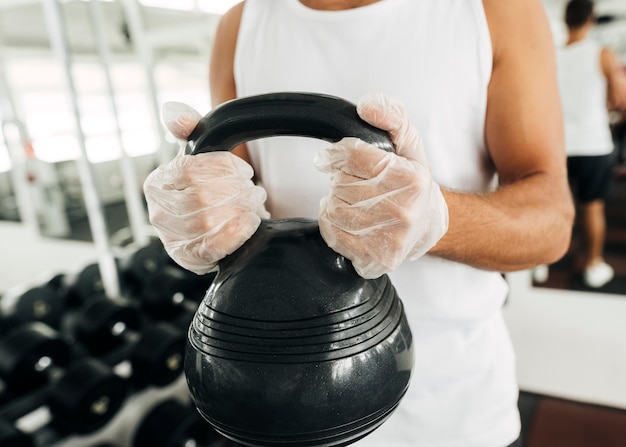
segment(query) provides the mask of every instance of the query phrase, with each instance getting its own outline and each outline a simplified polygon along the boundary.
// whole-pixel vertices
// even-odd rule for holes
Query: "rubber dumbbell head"
[[[127,342],[130,334],[135,334],[141,329],[141,316],[137,308],[128,302],[115,300],[104,297],[98,297],[83,304],[74,315],[74,324],[73,331],[75,338],[95,355],[101,355],[109,352]]]
[[[13,318],[17,321],[22,322],[40,321],[52,326],[57,326],[62,318],[66,304],[64,295],[57,293],[57,290],[45,284],[41,284],[30,287],[19,286],[10,290],[5,294],[0,302],[0,306],[2,313]]]
[[[171,266],[164,266],[144,285],[139,294],[139,300],[143,309],[152,316],[157,319],[173,318],[183,313],[191,313],[195,311],[204,294],[206,287],[200,292],[196,284],[181,270]]]
[[[152,243],[133,251],[125,257],[118,259],[119,272],[123,288],[129,294],[137,293],[143,286],[148,281],[167,263],[162,251],[158,245]]]
[[[151,409],[137,427],[133,441],[133,447],[175,447],[193,445],[207,445],[221,437],[205,422],[194,409],[174,399],[169,399],[161,402]]]
[[[0,418],[0,446],[5,447],[34,447],[34,442],[32,438],[18,429],[10,422]]]
[[[10,390],[17,394],[21,394],[38,388],[48,382],[48,376],[43,373],[47,365],[53,364],[62,367],[67,367],[72,357],[71,348],[53,329],[43,323],[35,322],[21,325],[6,334],[0,341],[0,375]]]
[[[86,358],[73,363],[50,391],[48,404],[54,416],[56,426],[69,433],[91,433],[105,425],[117,412],[125,400],[127,392],[127,386],[123,379],[114,374],[108,365],[94,358]]]
[[[105,298],[93,300],[86,304],[76,319],[75,337],[80,343],[84,343],[90,351],[96,355],[101,355],[123,345],[131,346],[129,359],[133,370],[132,379],[137,385],[144,386],[150,385],[164,386],[170,383],[182,374],[186,335],[184,331],[167,322],[143,322],[136,308]]]
[[[58,292],[66,294],[67,307],[77,307],[93,297],[99,297],[105,295],[104,284],[101,275],[98,263],[90,263],[77,272],[65,274],[55,282]]]
[[[62,432],[71,433],[90,433],[105,425],[116,413],[126,398],[127,388],[126,382],[114,373],[108,365],[95,358],[85,358],[73,359],[71,348],[63,338],[53,329],[43,323],[36,322],[22,325],[13,330],[0,341],[0,374],[10,387],[32,388],[35,382],[42,388],[45,384],[46,397],[45,401],[53,417],[53,425]]]

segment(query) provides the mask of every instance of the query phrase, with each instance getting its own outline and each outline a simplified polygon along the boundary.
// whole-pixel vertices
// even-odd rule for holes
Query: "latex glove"
[[[331,193],[321,201],[319,223],[321,235],[332,249],[351,260],[357,272],[365,278],[375,278],[395,269],[406,259],[415,260],[429,251],[446,232],[448,227],[448,209],[439,186],[433,181],[419,133],[410,123],[403,106],[397,101],[382,95],[364,97],[356,107],[360,117],[374,126],[389,131],[395,148],[395,153],[386,152],[356,138],[345,138],[318,154],[315,162],[318,169],[331,174]]]
[[[170,257],[181,266],[197,274],[203,274],[215,269],[218,261],[236,250],[252,236],[258,227],[262,218],[270,218],[264,207],[266,191],[252,182],[253,168],[242,159],[227,151],[212,152],[195,155],[183,155],[183,149],[187,138],[201,117],[195,110],[181,103],[166,103],[163,109],[163,119],[167,127],[180,142],[181,148],[178,155],[170,162],[155,169],[144,182],[144,191],[148,207],[149,218]]]

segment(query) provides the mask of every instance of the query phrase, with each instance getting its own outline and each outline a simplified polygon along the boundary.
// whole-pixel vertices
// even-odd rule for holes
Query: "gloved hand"
[[[197,274],[203,274],[215,269],[218,261],[227,255],[232,253],[251,237],[258,227],[262,218],[270,218],[264,207],[266,191],[252,182],[253,168],[242,159],[227,151],[214,152],[195,155],[184,155],[183,151],[187,138],[201,117],[195,110],[181,103],[166,103],[163,109],[163,118],[167,127],[181,144],[181,151],[172,161],[155,169],[144,182],[144,189],[150,220],[170,257],[181,266]]]
[[[357,272],[365,278],[375,278],[395,269],[406,259],[415,260],[430,250],[446,232],[448,227],[448,208],[438,184],[433,181],[419,133],[410,123],[403,106],[397,101],[382,95],[364,97],[357,106],[359,116],[369,123],[390,133],[395,149],[395,153],[386,152],[356,138],[345,138],[319,153],[315,162],[318,169],[331,174],[331,193],[321,201],[319,223],[321,235],[332,249],[351,260]]]

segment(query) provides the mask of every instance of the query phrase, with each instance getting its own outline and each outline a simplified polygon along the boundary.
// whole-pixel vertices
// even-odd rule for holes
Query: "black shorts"
[[[606,199],[612,180],[612,171],[614,160],[613,154],[599,156],[576,156],[568,157],[567,161],[569,182],[572,190],[573,196],[581,202],[588,202]]]

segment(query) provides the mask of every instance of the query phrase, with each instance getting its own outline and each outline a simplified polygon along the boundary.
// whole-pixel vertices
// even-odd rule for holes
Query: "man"
[[[624,87],[621,83],[621,70],[616,56],[610,49],[602,47],[588,36],[595,25],[592,0],[572,0],[566,5],[565,20],[568,30],[566,45],[557,52],[559,83],[565,120],[566,152],[568,156],[568,167],[571,185],[581,211],[580,222],[583,230],[584,254],[583,281],[588,287],[599,288],[608,283],[614,276],[613,268],[603,260],[603,253],[606,229],[605,212],[605,199],[611,185],[614,146],[610,128],[608,108],[617,109],[624,101]]]
[[[180,158],[152,173],[145,185],[151,219],[173,258],[200,273],[243,243],[257,228],[265,198],[272,217],[319,217],[321,233],[329,246],[350,259],[362,276],[376,276],[388,272],[403,301],[412,328],[416,361],[410,389],[389,421],[355,445],[387,447],[503,447],[514,444],[520,433],[514,358],[501,310],[508,289],[500,273],[558,260],[568,247],[574,210],[568,189],[553,44],[540,0],[425,0],[350,1],[346,0],[248,0],[226,13],[218,27],[210,67],[211,94],[215,105],[237,97],[276,91],[309,91],[335,95],[359,103],[358,112],[365,121],[390,132],[397,153],[388,155],[355,139],[345,139],[320,152],[326,144],[316,140],[281,137],[250,142],[234,151],[254,167],[227,153]],[[185,140],[198,117],[192,111],[167,111],[169,127],[177,137]],[[182,211],[171,205],[177,200],[186,202]],[[229,191],[212,200],[211,193]],[[249,181],[253,174],[261,187]]]

